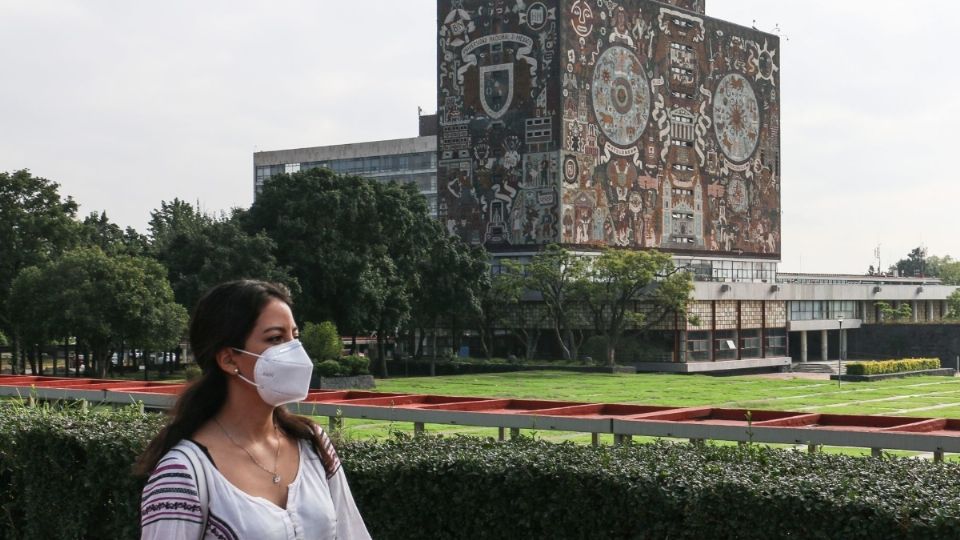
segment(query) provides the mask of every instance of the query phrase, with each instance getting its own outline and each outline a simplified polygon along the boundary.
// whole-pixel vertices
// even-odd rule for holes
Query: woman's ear
[[[230,375],[236,374],[238,367],[235,361],[235,353],[232,348],[225,347],[218,351],[215,358],[219,369]]]

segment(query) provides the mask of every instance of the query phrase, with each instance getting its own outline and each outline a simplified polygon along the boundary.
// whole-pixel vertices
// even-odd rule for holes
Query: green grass
[[[377,391],[386,392],[557,400],[564,401],[641,404],[683,407],[698,406],[815,412],[838,414],[868,414],[960,418],[960,377],[920,377],[864,383],[844,383],[838,388],[835,381],[796,378],[776,379],[755,376],[715,377],[694,375],[646,374],[590,374],[543,371],[528,371],[512,373],[415,378],[377,379]],[[401,423],[345,419],[343,436],[349,439],[385,438],[395,431],[411,432],[412,425]],[[497,429],[459,426],[426,425],[427,433],[497,437]],[[591,439],[590,434],[546,431],[532,432],[524,431],[524,435],[557,442],[568,441],[587,444]],[[828,448],[823,451],[870,456],[870,449],[850,448]],[[612,444],[612,435],[600,437],[601,444]],[[634,437],[635,443],[653,440],[652,438]],[[893,455],[916,455],[910,452],[891,451]],[[931,410],[910,411],[910,409],[939,407]]]

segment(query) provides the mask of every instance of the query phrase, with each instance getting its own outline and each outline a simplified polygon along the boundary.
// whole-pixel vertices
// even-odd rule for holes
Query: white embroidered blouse
[[[299,441],[300,465],[296,478],[288,487],[287,508],[282,508],[263,498],[250,495],[236,488],[219,472],[207,453],[196,443],[185,440],[177,444],[161,459],[144,487],[141,503],[141,540],[200,539],[318,540],[323,539],[366,540],[370,537],[355,504],[339,459],[335,457],[331,473],[327,472],[321,459],[307,441]],[[331,455],[336,456],[328,437],[321,431],[321,439]],[[201,471],[194,471],[193,463],[200,464]],[[198,483],[196,474],[202,474],[204,481]],[[203,507],[203,500],[209,501],[206,513]]]

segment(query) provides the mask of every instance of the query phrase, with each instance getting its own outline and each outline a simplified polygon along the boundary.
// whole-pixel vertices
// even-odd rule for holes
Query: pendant
[[[274,474],[272,481],[276,485],[280,483],[281,477],[279,474]]]

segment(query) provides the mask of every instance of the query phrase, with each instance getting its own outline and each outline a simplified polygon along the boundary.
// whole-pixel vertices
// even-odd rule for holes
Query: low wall
[[[635,373],[636,369],[631,366],[586,366],[554,365],[547,362],[535,365],[523,364],[493,364],[439,361],[435,365],[435,375],[484,374],[525,371],[537,371],[548,370],[590,373]],[[397,360],[388,362],[388,373],[390,377],[421,376],[429,376],[431,372],[430,361]]]
[[[311,378],[310,389],[336,390],[359,389],[373,389],[376,387],[374,377],[370,375],[347,376],[341,377],[321,377],[314,374]]]

